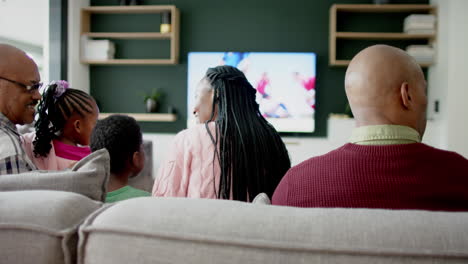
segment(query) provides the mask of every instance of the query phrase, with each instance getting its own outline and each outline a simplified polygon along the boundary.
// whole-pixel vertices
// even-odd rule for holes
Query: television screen
[[[314,116],[315,110],[316,53],[263,52],[190,52],[188,56],[188,127],[196,122],[193,112],[197,84],[204,76],[208,68],[223,65],[233,66],[243,71],[249,81],[257,92],[256,100],[259,104],[261,113],[275,128],[278,132],[309,133],[313,132],[315,128]]]

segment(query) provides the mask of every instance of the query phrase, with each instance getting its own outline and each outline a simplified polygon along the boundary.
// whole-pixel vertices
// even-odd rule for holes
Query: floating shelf
[[[337,40],[341,39],[342,41],[351,40],[386,40],[390,42],[393,40],[403,40],[409,44],[414,43],[420,44],[422,41],[426,42],[430,45],[433,44],[436,38],[436,34],[411,34],[400,32],[362,32],[348,31],[350,32],[337,31],[337,23],[338,17],[344,13],[409,13],[407,14],[417,13],[436,14],[437,9],[434,5],[414,4],[389,4],[383,5],[361,4],[335,4],[331,6],[330,10],[329,51],[329,65],[334,66],[345,66],[349,65],[350,60],[344,60],[337,58]],[[420,67],[427,67],[432,65],[432,63],[420,63]]]
[[[142,122],[173,122],[177,120],[177,115],[175,114],[161,113],[100,113],[99,118],[100,119],[102,119],[108,117],[108,116],[117,114],[120,115],[125,115],[133,117],[136,120]]]
[[[170,39],[171,37],[171,33],[164,33],[142,32],[124,32],[120,33],[110,32],[90,32],[86,33],[83,33],[83,35],[92,38],[99,38],[120,39]]]
[[[138,6],[94,6],[83,8],[81,10],[81,29],[80,36],[83,38],[119,39],[148,39],[169,40],[170,44],[170,53],[169,58],[157,59],[146,58],[144,59],[134,59],[130,58],[124,59],[116,59],[100,61],[92,60],[87,60],[81,57],[81,63],[87,64],[104,65],[158,65],[177,64],[179,59],[179,11],[174,5],[142,5]],[[155,32],[91,32],[92,14],[146,14],[163,13],[168,11],[171,15],[171,32],[167,33]]]
[[[388,12],[393,13],[400,12],[423,11],[433,11],[435,10],[434,6],[427,5],[423,4],[384,4],[380,5],[368,4],[336,4],[331,8],[335,8],[338,11],[358,13],[386,13]]]
[[[336,38],[347,39],[371,39],[375,40],[380,39],[391,39],[398,40],[403,39],[401,40],[408,39],[431,39],[435,37],[435,35],[433,34],[417,34],[397,33],[393,33],[373,32],[336,32]]]
[[[332,60],[332,65],[339,66],[348,66],[350,62],[350,60],[334,60],[333,62]],[[422,67],[428,67],[432,65],[432,63],[420,63],[418,64]]]
[[[82,8],[83,12],[99,14],[129,14],[127,13],[135,14],[156,13],[160,13],[174,10],[174,6],[170,5],[140,5],[138,6],[93,6]]]
[[[173,64],[177,64],[171,60],[173,59],[114,59],[112,60],[101,60],[103,61],[97,60],[83,60],[82,63],[97,65],[154,65]]]

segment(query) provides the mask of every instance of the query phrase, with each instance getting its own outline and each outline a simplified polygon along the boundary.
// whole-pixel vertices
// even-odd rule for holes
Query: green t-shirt
[[[151,194],[145,191],[137,189],[127,185],[127,186],[121,188],[117,190],[110,192],[107,193],[105,202],[107,203],[111,203],[137,197],[144,197],[151,196]]]

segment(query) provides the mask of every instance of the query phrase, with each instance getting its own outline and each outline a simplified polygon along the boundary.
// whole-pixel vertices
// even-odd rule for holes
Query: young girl
[[[80,90],[69,88],[67,81],[56,81],[48,85],[38,106],[38,118],[35,125],[35,132],[24,135],[24,146],[27,154],[39,169],[44,170],[62,170],[69,167],[79,160],[91,153],[90,148],[88,147],[92,130],[96,123],[98,117],[99,111],[95,101],[90,95]]]

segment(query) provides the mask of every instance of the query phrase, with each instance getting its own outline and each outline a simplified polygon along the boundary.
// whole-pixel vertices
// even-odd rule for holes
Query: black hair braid
[[[49,87],[45,92],[38,106],[38,118],[35,124],[36,133],[36,137],[33,143],[34,145],[34,154],[36,157],[41,156],[46,157],[49,152],[51,148],[51,140],[55,137],[55,133],[57,132],[59,127],[63,127],[63,123],[62,126],[58,125],[64,121],[60,117],[55,120],[56,125],[51,126],[51,121],[48,116],[56,116],[55,112],[54,101],[54,96],[56,89],[56,85]]]
[[[88,113],[92,113],[94,111],[93,106],[94,99],[88,94],[80,90],[69,88],[60,96],[56,99],[57,89],[57,84],[51,84],[45,91],[38,106],[38,117],[35,126],[36,136],[33,142],[34,148],[33,152],[36,157],[47,157],[52,147],[51,141],[56,137],[57,133],[61,132],[63,129],[67,120],[75,113],[77,113],[82,116]]]
[[[214,118],[216,106],[218,113],[216,120],[216,133],[214,138],[206,122],[206,127],[213,143],[220,148],[215,147],[214,159],[216,158],[220,165],[220,178],[217,197],[223,199],[228,199],[232,196],[234,200],[251,201],[258,193],[265,192],[271,197],[277,185],[290,166],[290,162],[287,150],[279,135],[260,113],[258,104],[255,99],[255,90],[247,80],[244,74],[239,70],[230,66],[218,66],[207,71],[206,77],[214,89],[213,107],[210,121]]]

